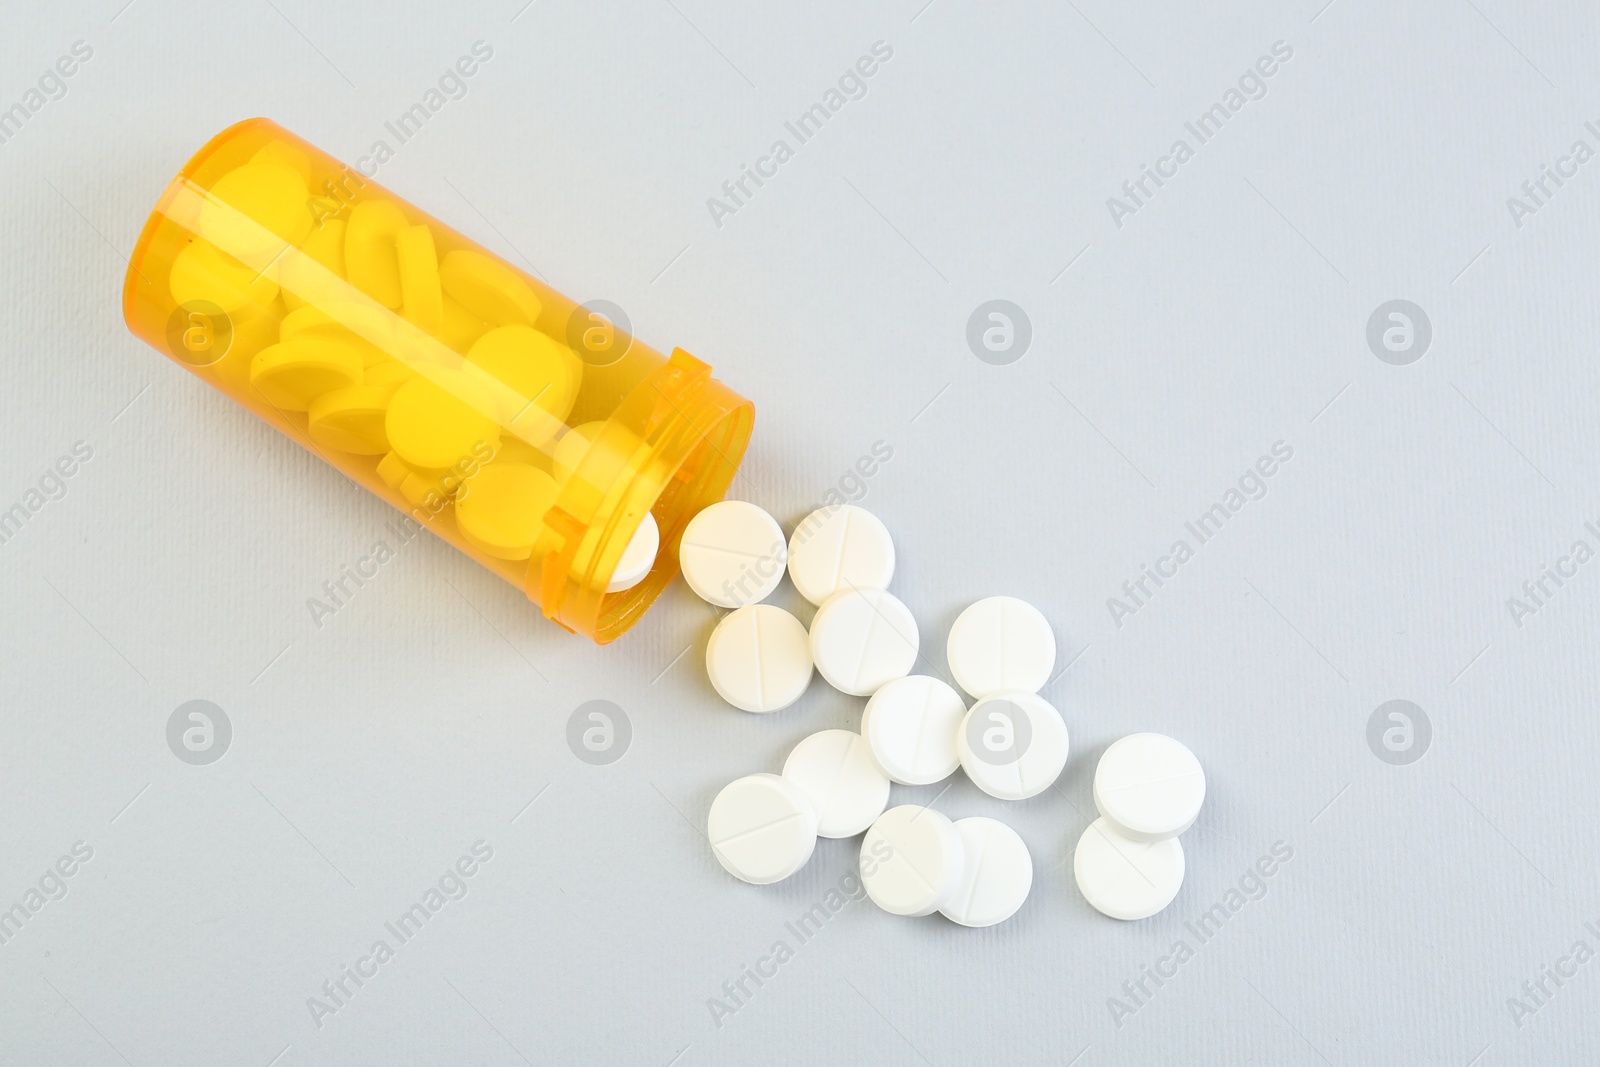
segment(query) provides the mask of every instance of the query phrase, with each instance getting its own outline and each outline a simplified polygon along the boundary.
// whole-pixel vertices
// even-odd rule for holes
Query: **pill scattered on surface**
[[[1015,597],[999,596],[979,600],[964,610],[952,626],[947,643],[947,661],[958,685],[976,699],[1003,691],[1038,692],[1050,678],[1056,656],[1055,636],[1048,622],[1037,609]]]
[[[961,836],[964,856],[963,871],[953,898],[939,909],[945,917],[963,926],[984,927],[995,925],[1013,916],[1026,900],[1033,882],[1033,867],[1030,854],[1021,837],[1007,825],[991,818],[969,817],[953,823]]]
[[[906,676],[915,664],[920,643],[916,622],[904,604],[887,591],[872,589],[842,591],[818,609],[811,627],[811,655],[817,669],[832,686],[848,694],[867,697],[892,680]]]
[[[942,680],[924,675],[911,675],[888,682],[873,694],[862,713],[861,730],[878,765],[892,781],[906,785],[925,785],[944,780],[961,766],[956,735],[968,709],[960,695]]]
[[[710,807],[707,835],[717,860],[734,876],[749,883],[763,885],[779,881],[798,871],[810,858],[816,843],[816,814],[810,801],[798,787],[775,774],[762,773],[740,778],[722,789]]]
[[[949,818],[938,812],[918,805],[901,805],[885,811],[869,828],[863,840],[860,856],[861,879],[870,898],[882,909],[894,915],[927,916],[951,901],[959,887],[964,867],[963,838]]]
[[[1025,800],[1044,791],[1054,783],[1066,764],[1069,746],[1068,731],[1062,718],[1053,706],[1034,693],[1010,692],[989,696],[975,703],[964,718],[956,736],[962,769],[982,791],[1003,800]]]
[[[1170,737],[1150,732],[1126,736],[1110,745],[1097,764],[1092,790],[1097,810],[1120,834],[1135,841],[1156,841],[1176,836],[1191,827],[1201,809],[1206,791],[1205,776],[1199,761],[1187,747]]]
[[[789,542],[788,569],[795,587],[806,600],[819,606],[838,593],[849,588],[887,589],[895,570],[894,544],[886,527],[876,516],[855,505],[836,505],[815,510],[799,523]]]
[[[764,600],[781,580],[788,555],[782,529],[771,515],[756,505],[744,501],[724,500],[704,508],[687,524],[680,544],[679,563],[686,582],[696,594],[718,607],[737,608]]]
[[[652,570],[659,548],[659,527],[653,515],[647,511],[624,551],[607,586],[607,592],[620,592],[637,585]]]
[[[714,688],[727,702],[746,712],[764,713],[780,710],[797,701],[811,683],[812,665],[806,628],[793,615],[773,605],[755,604],[734,611],[719,622],[708,641],[706,659],[708,674]]]
[[[890,781],[877,766],[862,736],[850,730],[831,729],[812,734],[797,744],[785,761],[781,776],[800,787],[811,800],[818,813],[818,835],[827,838],[850,837],[865,830],[885,811],[890,793]]]
[[[1185,870],[1185,861],[1182,847],[1177,837],[1155,842],[1136,842],[1123,836],[1101,818],[1094,821],[1081,836],[1074,854],[1074,874],[1078,887],[1089,904],[1111,918],[1131,921],[1154,915],[1170,904],[1182,886]]]

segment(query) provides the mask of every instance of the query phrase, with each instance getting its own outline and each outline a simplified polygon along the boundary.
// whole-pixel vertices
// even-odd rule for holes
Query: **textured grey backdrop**
[[[1020,4],[944,0],[754,8],[702,0],[371,5],[100,0],[90,5],[11,5],[0,44],[0,106],[24,105],[0,151],[1,510],[21,502],[29,519],[0,548],[0,907],[24,906],[0,949],[0,1064],[829,1064],[1540,1063],[1593,1061],[1600,986],[1594,706],[1600,577],[1592,302],[1600,277],[1600,134],[1592,5],[1480,0]],[[418,538],[319,629],[305,601],[388,532],[385,507],[128,335],[117,304],[126,256],[162,184],[215,131],[262,113],[352,163],[391,142],[377,180],[578,298],[617,301],[646,341],[692,350],[759,405],[757,436],[734,490],[791,524],[835,487],[860,496],[899,539],[895,591],[914,610],[937,668],[949,622],[974,597],[1007,592],[1037,603],[1058,629],[1062,672],[1045,691],[1068,720],[1075,752],[1056,791],[1008,805],[970,787],[896,789],[896,798],[1007,820],[1037,860],[1033,896],[1012,922],[981,932],[847,904],[804,944],[786,926],[850,878],[856,841],[822,842],[806,870],[775,888],[746,887],[721,872],[701,835],[710,798],[733,776],[770,769],[809,731],[857,724],[862,703],[816,683],[796,707],[754,718],[717,701],[701,665],[715,613],[678,584],[623,641],[597,649],[546,624],[516,591],[438,542]],[[1099,917],[1075,893],[1069,855],[1092,810],[1089,778],[1106,743],[1141,728],[1179,736],[1205,761],[1212,792],[1186,844],[1189,879],[1167,913],[1131,926]],[[233,728],[223,759],[191,766],[168,748],[168,718],[192,699],[214,701]],[[607,766],[580,761],[566,742],[569,715],[593,699],[625,710],[632,744]],[[385,130],[479,40],[494,54],[407,144]],[[1022,308],[1032,342],[1013,362],[969,349],[968,318],[990,299]],[[443,881],[437,913],[404,943],[386,927]],[[1241,486],[1236,509],[1204,544],[1185,526]],[[782,939],[794,952],[763,984],[728,993]],[[784,124],[830,101],[840,106],[804,144]],[[1258,487],[1246,473],[1279,442],[1293,455]],[[775,174],[734,202],[721,188],[758,165]],[[890,58],[828,97],[876,41]],[[859,480],[849,472],[880,441],[893,457]],[[1407,720],[1371,716],[1389,700],[1415,702]]]

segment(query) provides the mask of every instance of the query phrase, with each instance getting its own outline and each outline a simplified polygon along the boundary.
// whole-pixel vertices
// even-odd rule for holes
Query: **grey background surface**
[[[373,5],[112,1],[9,8],[0,42],[0,106],[10,107],[79,39],[94,55],[0,150],[1,510],[17,502],[80,440],[94,455],[0,552],[0,906],[20,900],[79,841],[93,854],[0,950],[0,1064],[1022,1063],[1591,1063],[1600,962],[1563,963],[1580,940],[1597,950],[1595,655],[1600,563],[1590,562],[1519,620],[1506,603],[1581,540],[1600,549],[1592,296],[1600,282],[1600,160],[1586,163],[1519,226],[1506,202],[1600,120],[1594,8],[1577,2],[1019,3],[732,5],[699,0]],[[558,631],[510,587],[437,541],[417,539],[319,629],[305,601],[387,533],[388,509],[127,333],[117,303],[127,254],[162,185],[208,136],[260,113],[353,163],[479,39],[494,56],[376,179],[576,298],[616,300],[647,342],[691,350],[758,404],[757,436],[733,490],[793,525],[881,441],[893,450],[860,498],[898,537],[896,592],[914,611],[935,668],[954,615],[983,594],[1024,596],[1055,624],[1063,670],[1044,691],[1068,721],[1074,753],[1056,790],[1009,805],[956,780],[894,797],[1007,820],[1033,850],[1036,885],[1016,918],[984,932],[847,905],[804,945],[785,927],[854,871],[857,841],[823,841],[803,872],[773,888],[741,885],[719,869],[701,833],[711,797],[734,776],[770,769],[809,731],[858,724],[862,703],[816,681],[799,705],[762,718],[720,704],[703,674],[704,642],[718,615],[677,583],[630,635],[602,649]],[[1134,730],[1167,731],[1198,752],[1211,781],[1178,900],[1158,918],[1122,925],[1088,909],[1070,875],[1098,753]],[[1280,440],[1294,457],[1136,613],[1115,624],[1107,605]],[[308,1005],[480,840],[494,853],[451,901],[319,1027]],[[167,748],[167,718],[189,699],[214,700],[233,723],[232,747],[209,767],[184,764]],[[634,733],[623,759],[590,767],[567,748],[568,715],[594,698],[623,707]],[[993,367],[967,348],[967,317],[991,298],[1023,307],[1034,338],[1020,361]],[[1433,726],[1424,758],[1394,767],[1368,749],[1368,717],[1389,699],[1414,700]],[[1423,359],[1395,367],[1367,347],[1367,319],[1392,298],[1423,307],[1434,333]],[[804,146],[784,130],[879,40],[894,57]],[[1207,144],[1185,129],[1282,40],[1293,55]],[[795,156],[720,228],[705,202],[783,137]],[[1119,227],[1106,202],[1182,137],[1195,155]],[[1280,842],[1293,856],[1204,943],[1189,928]],[[782,938],[796,955],[720,1021],[707,1004]],[[1122,990],[1182,941],[1193,954],[1142,1004]],[[1576,972],[1538,1004],[1522,986],[1557,965]]]

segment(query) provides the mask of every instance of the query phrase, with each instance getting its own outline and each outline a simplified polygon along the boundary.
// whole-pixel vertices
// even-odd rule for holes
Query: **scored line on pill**
[[[970,910],[974,898],[977,894],[978,884],[978,878],[982,871],[982,859],[988,848],[993,832],[989,826],[985,824],[980,846],[975,856],[967,858],[965,862],[971,865],[978,875],[974,877],[972,884],[963,901],[961,909],[953,909],[963,912]]]
[[[769,557],[770,553],[763,553],[751,552],[719,546],[703,544],[698,542],[683,540],[680,545],[702,551],[724,554],[750,560],[761,560]]]
[[[795,819],[803,819],[802,815],[798,813],[790,813],[764,824],[745,830],[713,843],[713,847],[719,849],[749,837],[781,826]]]
[[[1129,789],[1145,787],[1195,777],[1195,772],[1191,770],[1156,778],[1126,782],[1126,783],[1103,788],[1101,793],[1113,793]]]
[[[852,519],[852,513],[846,509],[844,516],[844,523],[836,549],[831,587],[837,589],[840,584],[843,573],[844,557],[844,551],[847,540]]]
[[[908,645],[913,646],[916,660],[926,665],[931,673],[943,680],[947,680],[944,675],[920,652],[920,642],[913,643],[885,616],[871,598],[863,597],[872,608],[875,614]],[[864,591],[853,583],[848,583],[851,590],[859,594]]]
[[[937,888],[932,880],[920,870],[913,861],[909,850],[902,848],[898,848],[893,840],[888,834],[884,833],[882,838],[889,843],[892,854],[900,856],[906,869],[910,871],[930,891],[937,892]],[[913,816],[912,822],[917,817]]]
[[[873,617],[869,621],[867,632],[862,638],[860,652],[854,676],[854,681],[859,684],[869,654],[872,650],[872,638],[881,616],[877,611],[876,606],[872,604],[874,612]]]
[[[1099,826],[1098,821],[1090,826],[1110,847],[1112,851],[1148,885],[1153,889],[1157,888],[1144,872],[1133,860],[1130,856],[1122,851],[1105,831]],[[1139,846],[1138,851],[1143,852],[1149,850],[1149,846],[1135,842],[1130,842]]]
[[[763,642],[761,620],[762,615],[761,611],[755,611],[752,617],[754,632],[754,650],[753,665],[755,670],[757,699],[760,705],[765,707],[767,702],[765,674],[763,668],[764,659],[762,646]]]

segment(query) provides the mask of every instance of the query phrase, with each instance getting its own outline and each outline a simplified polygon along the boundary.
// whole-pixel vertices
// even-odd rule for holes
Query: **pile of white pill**
[[[811,734],[793,748],[779,774],[755,773],[728,784],[711,803],[707,836],[720,865],[745,882],[768,885],[794,874],[809,861],[818,839],[861,835],[860,874],[869,898],[891,915],[924,916],[937,911],[962,926],[989,927],[1015,915],[1032,889],[1033,867],[1028,847],[1014,830],[993,818],[952,819],[930,808],[911,804],[889,807],[891,785],[929,786],[960,770],[985,793],[1010,802],[1034,797],[1054,785],[1066,764],[1070,744],[1065,720],[1038,692],[1050,681],[1056,658],[1055,634],[1041,612],[1016,597],[994,596],[969,605],[953,623],[945,649],[951,676],[974,703],[940,678],[911,673],[919,658],[920,633],[910,610],[887,589],[895,570],[895,546],[882,521],[856,505],[827,506],[808,515],[786,541],[777,520],[752,503],[728,500],[707,507],[690,522],[680,544],[680,563],[689,587],[710,603],[733,610],[720,621],[707,644],[706,665],[713,688],[730,704],[750,713],[773,713],[798,701],[816,672],[841,692],[867,698],[859,733],[835,728]],[[1179,835],[1194,822],[1205,794],[1204,772],[1190,750],[1168,737],[1146,733],[1127,736],[1108,748],[1095,770],[1094,799],[1100,816],[1079,839],[1074,858],[1075,880],[1088,903],[1110,917],[1132,920],[1154,915],[1174,899],[1185,875]],[[818,608],[809,629],[787,610],[761,602],[775,590],[786,570],[799,594]]]

